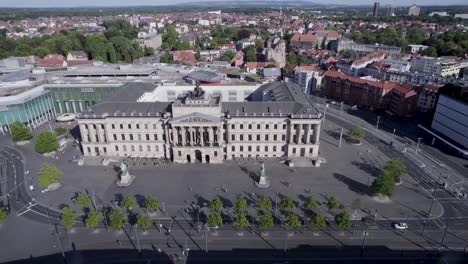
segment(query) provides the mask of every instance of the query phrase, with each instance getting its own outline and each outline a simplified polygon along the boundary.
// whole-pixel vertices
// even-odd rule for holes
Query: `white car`
[[[393,225],[395,229],[400,230],[404,230],[408,229],[408,227],[407,223],[400,222],[398,223],[394,223]]]
[[[219,227],[216,225],[208,225],[206,226],[207,230],[217,230]]]

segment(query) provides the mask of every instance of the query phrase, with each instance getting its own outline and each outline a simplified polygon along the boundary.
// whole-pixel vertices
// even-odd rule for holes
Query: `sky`
[[[107,7],[118,6],[127,6],[150,5],[164,5],[185,2],[207,2],[210,0],[170,0],[172,1],[164,0],[98,0],[100,1],[92,0],[0,0],[0,7],[71,7],[94,6],[103,6]],[[421,5],[442,5],[467,4],[467,0],[446,0],[442,1],[438,0],[378,0],[381,4],[386,4],[391,1],[393,2],[395,6],[408,6],[414,3]],[[351,1],[347,0],[308,0],[312,2],[332,4],[333,3],[337,4],[372,5],[375,0],[355,0]]]

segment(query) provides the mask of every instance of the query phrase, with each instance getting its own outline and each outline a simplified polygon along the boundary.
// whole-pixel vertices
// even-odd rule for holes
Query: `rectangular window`
[[[231,129],[235,129],[235,125],[233,123],[231,126]]]
[[[240,146],[240,150],[242,153],[243,150],[243,146]]]
[[[123,147],[124,152],[127,151],[127,146],[125,144]]]
[[[125,141],[125,134],[121,134],[121,137],[122,141]]]
[[[139,124],[136,124],[136,128],[139,129],[140,129],[140,128]]]
[[[181,155],[181,151],[178,151],[178,155],[180,158]]]
[[[233,133],[231,136],[231,140],[234,141],[235,141],[235,135]]]
[[[269,129],[269,124],[266,124],[266,129]]]
[[[252,147],[250,146],[248,146],[248,151],[251,152],[252,151]]]
[[[132,152],[136,150],[135,149],[134,145],[131,145],[131,150]]]
[[[112,129],[115,129],[115,124],[112,124]]]
[[[243,135],[241,133],[240,137],[240,141],[243,141]]]
[[[130,140],[133,141],[133,134],[128,135],[130,136]]]
[[[150,135],[148,134],[146,134],[146,140],[149,141],[150,139]]]
[[[273,151],[276,152],[277,151],[277,147],[275,146],[273,146]]]
[[[103,152],[106,153],[107,153],[107,148],[105,147],[103,147]]]
[[[145,124],[145,129],[148,129],[148,124]]]
[[[233,147],[231,148],[234,153],[235,150],[235,146],[231,146]]]
[[[248,129],[252,129],[252,124],[249,124],[248,127]]]
[[[256,146],[256,150],[257,152],[260,151],[260,146]]]
[[[240,124],[240,129],[243,129],[243,124]]]
[[[273,136],[273,140],[276,141],[277,141],[277,135],[275,133]]]
[[[155,122],[153,125],[153,129],[157,129],[157,124]]]
[[[131,124],[128,124],[128,129],[131,129]]]
[[[268,146],[265,146],[265,151],[268,152]]]
[[[260,134],[257,134],[256,136],[256,140],[259,141],[260,141]]]
[[[151,149],[149,145],[147,145],[147,151],[151,151]]]
[[[296,148],[292,148],[292,153],[295,154],[296,154]]]
[[[141,134],[136,135],[138,136],[138,141],[141,141]]]
[[[286,129],[286,124],[283,124],[283,129]]]
[[[156,150],[158,153],[159,149],[159,148],[156,144],[155,148],[155,152]]]
[[[115,134],[113,134],[113,138],[116,142],[117,140],[117,135]]]
[[[123,129],[123,124],[120,124],[120,129]]]
[[[259,124],[257,124],[257,129],[260,129],[261,125]]]
[[[154,134],[154,140],[157,141],[158,139],[158,135],[156,134]]]
[[[252,135],[250,133],[248,136],[248,141],[252,141]]]
[[[267,133],[265,136],[265,141],[269,141],[269,135]]]
[[[117,145],[115,147],[115,151],[119,151],[119,149]]]
[[[283,133],[282,137],[282,141],[285,141],[285,135]]]
[[[278,129],[278,125],[276,123],[274,126],[274,129]]]
[[[140,145],[139,147],[139,151],[142,152],[143,150],[143,146]]]
[[[91,151],[90,147],[87,147],[87,148],[88,153],[92,152]]]
[[[217,151],[214,151],[214,156],[217,157]]]

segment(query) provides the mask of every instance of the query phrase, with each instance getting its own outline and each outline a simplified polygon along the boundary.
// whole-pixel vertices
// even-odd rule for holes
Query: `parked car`
[[[208,225],[206,226],[207,230],[218,230],[219,227],[216,225]]]
[[[401,222],[397,222],[399,223],[394,223],[393,226],[395,229],[400,230],[404,230],[408,229],[408,227],[407,223]]]
[[[446,189],[448,186],[448,184],[444,181],[442,181],[438,183],[439,187],[442,188]]]

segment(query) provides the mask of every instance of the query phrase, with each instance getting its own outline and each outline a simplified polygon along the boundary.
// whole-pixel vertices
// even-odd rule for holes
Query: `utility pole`
[[[207,237],[208,239],[207,225],[205,225],[205,252],[208,253],[208,242]]]
[[[366,229],[363,233],[363,241],[361,249],[361,258],[364,254],[364,251],[366,239],[368,235],[368,230],[366,227]]]
[[[339,146],[340,149],[341,147],[343,133],[343,128],[341,128],[340,131]]]
[[[420,137],[419,136],[418,141],[416,148],[415,153],[418,154],[420,142],[422,138]]]
[[[421,236],[423,236],[425,231],[428,219],[430,217],[432,210],[436,194],[437,190],[438,189],[441,177],[441,173],[440,173],[435,187],[434,188],[433,197],[432,195],[431,204],[425,220],[424,222],[423,229],[421,233]]]
[[[378,116],[377,118],[376,129],[380,128],[379,127],[379,124],[381,116]]]
[[[141,254],[141,250],[140,243],[138,235],[138,224],[136,224],[135,227],[135,236],[137,240],[138,252],[140,254]]]
[[[63,248],[62,242],[60,237],[59,234],[57,224],[55,224],[55,231],[57,238],[59,242],[59,244],[63,258],[64,258],[65,263],[67,263],[65,254]]]
[[[445,229],[441,242],[440,241],[439,251],[444,245],[444,243],[448,229],[448,221],[444,227]]]

